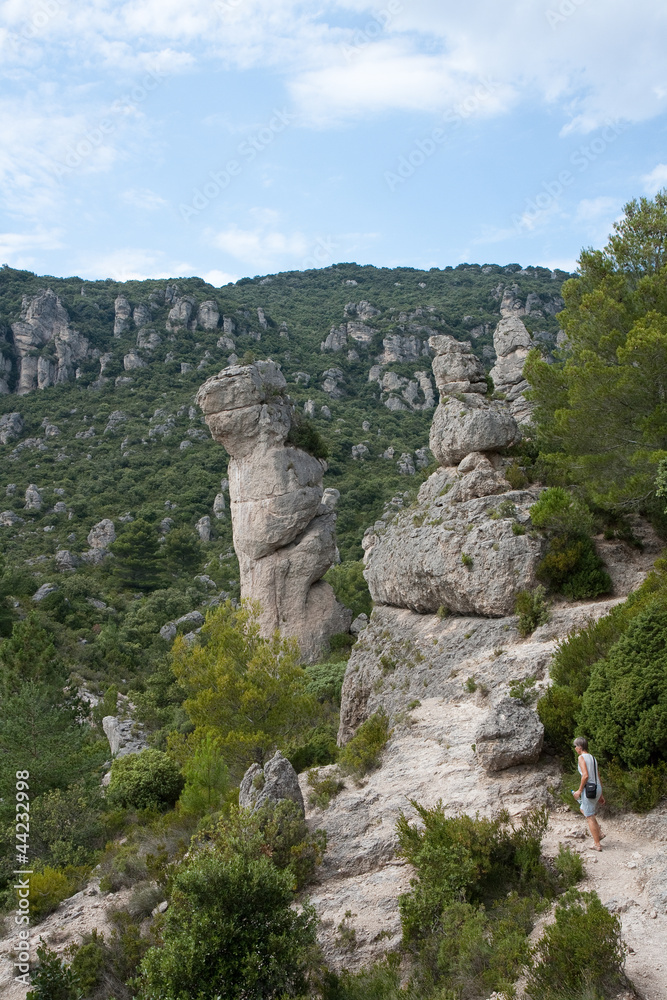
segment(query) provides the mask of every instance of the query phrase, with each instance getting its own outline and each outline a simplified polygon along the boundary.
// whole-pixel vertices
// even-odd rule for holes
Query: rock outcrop
[[[290,762],[277,750],[273,757],[262,767],[256,763],[252,764],[243,777],[239,792],[239,806],[254,812],[267,805],[274,805],[286,800],[291,800],[296,804],[300,812],[304,815],[304,802],[296,771]]]
[[[88,357],[90,350],[88,340],[71,327],[67,312],[60,300],[50,288],[34,296],[23,296],[21,319],[11,324],[13,338],[18,357],[19,375],[17,391],[19,395],[69,380],[76,373],[76,363]]]
[[[108,547],[115,541],[116,537],[114,522],[109,519],[103,519],[91,528],[87,538],[90,549],[82,554],[83,560],[94,565],[98,565],[102,562],[110,555]]]
[[[235,548],[239,559],[242,595],[260,602],[262,632],[268,636],[278,629],[285,635],[298,638],[304,659],[316,658],[331,635],[348,629],[352,615],[337,602],[332,589],[322,578],[335,560],[334,512],[322,503],[324,463],[287,442],[295,408],[285,393],[286,381],[275,362],[268,361],[225,369],[202,385],[196,397],[214,439],[223,445],[231,456],[228,470],[230,506]]]
[[[19,437],[25,427],[23,418],[19,412],[12,412],[0,416],[0,444],[4,445]]]
[[[529,509],[539,496],[535,490],[513,491],[503,475],[503,461],[500,450],[520,440],[519,428],[504,403],[486,399],[487,385],[483,369],[469,345],[447,336],[433,336],[429,343],[436,353],[432,366],[441,397],[430,432],[430,449],[442,467],[421,486],[416,505],[377,522],[364,536],[365,573],[374,601],[427,613],[442,609],[464,614],[505,615],[512,612],[518,591],[535,585],[535,567],[542,555],[544,543],[540,536],[526,530],[530,525]]]
[[[139,753],[149,746],[143,734],[143,726],[136,723],[131,719],[121,719],[115,716],[105,716],[102,721],[103,730],[109,742],[112,757],[121,757]]]
[[[509,405],[509,410],[519,425],[529,423],[532,413],[532,407],[524,395],[529,386],[523,375],[523,368],[530,349],[533,345],[529,333],[521,319],[517,315],[504,318],[499,322],[494,333],[494,347],[497,359],[490,373],[496,391],[503,394]]]

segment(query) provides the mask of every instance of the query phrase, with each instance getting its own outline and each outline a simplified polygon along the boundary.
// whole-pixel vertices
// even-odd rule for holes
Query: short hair
[[[584,751],[588,751],[588,740],[584,737],[577,737],[573,742],[574,747],[580,747]]]

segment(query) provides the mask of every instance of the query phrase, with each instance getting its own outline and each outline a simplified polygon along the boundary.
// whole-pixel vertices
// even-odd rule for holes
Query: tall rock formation
[[[416,505],[376,523],[364,536],[366,577],[374,602],[431,614],[441,609],[461,614],[500,616],[512,613],[518,591],[535,585],[535,570],[543,549],[543,539],[526,531],[530,509],[538,494],[528,490],[513,491],[503,475],[504,460],[499,452],[521,439],[518,426],[504,403],[488,399],[484,370],[469,345],[447,336],[433,336],[429,342],[436,354],[432,366],[441,397],[430,432],[430,448],[441,467],[420,488]]]
[[[525,391],[530,387],[523,374],[523,367],[532,345],[531,336],[519,316],[505,316],[498,324],[494,333],[494,347],[497,358],[496,363],[490,373],[496,391],[503,394],[509,405],[509,410],[518,424],[524,425],[530,422],[532,414],[532,405],[525,397]]]
[[[317,658],[331,635],[348,630],[352,615],[336,601],[332,588],[322,578],[335,560],[335,515],[330,506],[322,504],[324,463],[287,441],[295,408],[284,392],[287,383],[275,362],[266,361],[247,366],[231,366],[203,383],[196,397],[214,439],[223,445],[231,456],[228,470],[230,504],[235,548],[239,559],[242,596],[260,602],[262,631],[267,636],[277,629],[284,635],[297,637],[305,660]]]
[[[87,339],[71,327],[67,312],[59,299],[50,288],[34,296],[23,296],[21,319],[11,324],[15,347],[18,355],[19,375],[17,393],[21,395],[68,380],[75,374],[76,363],[89,355],[89,344]]]

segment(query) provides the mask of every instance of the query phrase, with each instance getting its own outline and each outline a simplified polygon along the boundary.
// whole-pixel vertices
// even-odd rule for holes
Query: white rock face
[[[55,560],[56,568],[61,572],[65,572],[75,570],[80,561],[77,556],[72,553],[68,550],[58,550],[55,555]]]
[[[290,762],[277,750],[273,757],[262,767],[256,763],[251,765],[243,777],[239,792],[239,806],[254,812],[266,805],[274,805],[282,801],[291,800],[297,805],[303,816],[305,812],[303,798],[296,772]]]
[[[223,493],[217,493],[213,503],[213,512],[216,519],[221,520],[225,518],[226,514],[226,501]]]
[[[137,335],[137,348],[144,349],[151,351],[155,350],[162,342],[160,336],[154,331],[145,329],[141,329]]]
[[[216,303],[211,300],[207,300],[199,305],[197,317],[198,325],[205,330],[210,331],[217,329],[219,324],[220,316],[219,310]]]
[[[130,324],[132,313],[132,309],[130,304],[126,297],[122,296],[118,296],[115,301],[114,305],[115,313],[113,334],[115,338],[119,338],[130,328]]]
[[[521,319],[514,315],[501,319],[494,333],[494,347],[497,357],[496,363],[490,373],[496,390],[504,395],[509,404],[509,409],[519,425],[529,423],[532,415],[532,405],[526,399],[524,393],[530,387],[523,376],[523,368],[532,344],[531,337]]]
[[[20,436],[24,428],[24,422],[20,412],[13,412],[0,416],[0,444],[6,444]]]
[[[42,496],[38,488],[35,484],[30,484],[27,488],[25,494],[25,510],[41,510],[42,504],[43,503]]]
[[[535,569],[544,552],[544,540],[529,533],[514,535],[512,523],[529,524],[529,511],[540,492],[507,491],[507,484],[493,472],[475,470],[461,477],[453,470],[439,470],[422,486],[420,503],[410,509],[398,511],[391,523],[373,526],[364,536],[365,574],[374,602],[412,609],[421,613],[435,613],[440,607],[457,613],[496,616],[512,613],[518,591],[536,586]],[[494,517],[500,500],[507,500],[516,507],[516,517]],[[478,495],[457,501],[455,489],[466,498],[469,491]],[[481,489],[488,489],[492,495],[479,496]],[[428,490],[437,493],[432,500]]]
[[[210,541],[211,535],[211,520],[209,516],[204,516],[198,520],[195,527],[201,541],[206,543]],[[185,442],[190,446],[191,442]]]
[[[166,324],[167,330],[171,331],[180,329],[189,326],[192,316],[194,307],[196,303],[194,298],[188,295],[181,297],[176,297],[170,310]]]
[[[150,306],[146,304],[141,304],[136,306],[133,313],[133,320],[136,328],[140,329],[148,325],[152,319],[152,312]]]
[[[126,371],[143,368],[148,364],[141,357],[136,350],[133,349],[123,357],[123,366]]]
[[[71,327],[66,309],[52,290],[48,289],[34,296],[23,296],[21,319],[11,324],[14,341],[19,358],[19,381],[16,394],[21,395],[68,380],[75,374],[76,363],[89,356],[89,343],[87,339]],[[48,356],[39,356],[35,354],[48,346],[55,352],[55,360]]]
[[[143,735],[143,727],[135,723],[130,719],[122,720],[114,716],[105,716],[102,721],[103,730],[109,742],[112,757],[122,757],[139,753],[149,746]]]
[[[7,527],[12,527],[17,524],[24,523],[22,518],[10,510],[0,512],[0,526]]]
[[[510,413],[499,403],[488,401],[476,393],[468,393],[454,399],[443,397],[435,412],[429,438],[429,446],[437,461],[444,466],[456,465],[472,451],[483,452],[498,451],[518,442],[521,438],[516,422]]]
[[[109,519],[104,519],[92,527],[87,537],[89,546],[94,549],[106,549],[115,541],[116,537],[115,529],[113,521]]]
[[[262,633],[269,636],[278,628],[284,635],[297,636],[305,659],[317,656],[330,635],[347,630],[351,615],[336,602],[332,589],[321,578],[334,562],[336,549],[334,535],[335,513],[322,503],[323,463],[300,449],[286,444],[294,409],[284,394],[286,382],[277,365],[268,360],[244,367],[236,366],[225,369],[202,385],[196,397],[215,440],[222,443],[231,456],[228,470],[230,505],[235,549],[239,558],[242,596],[260,601]]]

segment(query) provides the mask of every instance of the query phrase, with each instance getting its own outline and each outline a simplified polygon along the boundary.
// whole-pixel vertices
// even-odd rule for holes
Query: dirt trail
[[[600,817],[602,829],[606,836],[602,843],[603,851],[598,853],[589,849],[592,842],[585,820],[563,807],[551,815],[548,830],[544,840],[544,853],[552,857],[557,853],[559,843],[567,844],[581,853],[586,865],[587,877],[580,887],[584,891],[595,890],[604,904],[621,917],[624,940],[628,948],[626,971],[640,995],[647,1000],[667,1000],[667,809],[657,810],[645,817],[629,816],[614,818]]]

